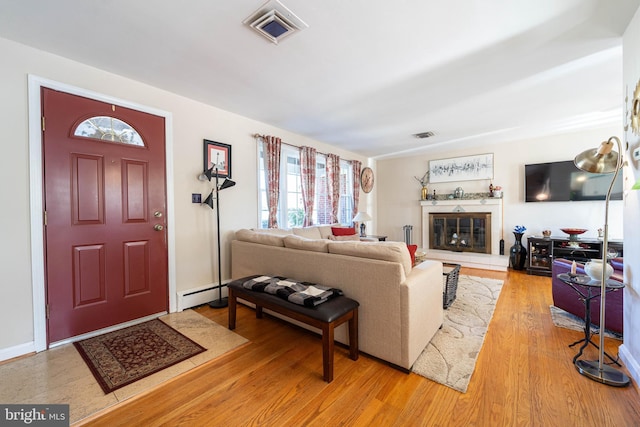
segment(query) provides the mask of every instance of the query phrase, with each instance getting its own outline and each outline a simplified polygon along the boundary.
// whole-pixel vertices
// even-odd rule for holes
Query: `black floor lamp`
[[[621,141],[615,136],[602,143],[597,149],[590,149],[576,156],[574,163],[581,170],[592,173],[606,174],[610,173],[614,174],[607,192],[605,202],[605,218],[602,251],[602,274],[600,278],[600,289],[599,357],[598,361],[577,360],[575,364],[578,371],[582,374],[595,381],[612,386],[625,386],[629,384],[629,378],[623,373],[609,366],[604,364],[604,343],[606,288],[606,269],[608,242],[608,217],[610,196],[615,182],[622,165],[622,148]],[[613,151],[614,140],[617,144],[618,152]]]
[[[212,209],[214,209],[213,200],[215,199],[216,203],[215,212],[216,210],[217,233],[217,252],[218,274],[218,299],[209,302],[209,306],[213,308],[225,308],[228,304],[228,298],[222,298],[222,290],[221,255],[221,244],[220,221],[219,198],[219,192],[227,188],[234,186],[236,182],[226,178],[220,185],[219,181],[218,170],[217,166],[204,172],[202,176],[203,176],[210,181],[215,174],[215,185],[208,197],[207,197],[203,203],[208,205]]]

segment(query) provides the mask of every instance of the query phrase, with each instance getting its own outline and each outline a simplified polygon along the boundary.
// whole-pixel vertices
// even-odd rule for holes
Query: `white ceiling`
[[[469,146],[539,136],[621,120],[623,96],[621,36],[639,5],[640,0],[284,0],[281,1],[310,27],[285,39],[276,46],[241,23],[266,0],[54,0],[0,0],[0,36],[143,82],[275,126],[371,157],[412,154],[449,144]],[[411,135],[423,131],[435,131],[436,137],[420,140]]]

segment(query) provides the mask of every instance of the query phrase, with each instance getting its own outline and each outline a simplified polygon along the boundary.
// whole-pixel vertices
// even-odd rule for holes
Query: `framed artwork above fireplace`
[[[429,183],[438,183],[473,180],[489,180],[493,179],[493,153],[483,154],[445,159],[433,160],[429,160]]]

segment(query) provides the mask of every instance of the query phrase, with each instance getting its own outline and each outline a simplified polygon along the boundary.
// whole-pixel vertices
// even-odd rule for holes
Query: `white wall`
[[[590,230],[583,236],[597,238],[597,229],[604,226],[604,203],[595,201],[532,203],[524,203],[524,164],[571,160],[579,153],[587,149],[596,147],[600,142],[614,135],[621,137],[623,126],[613,125],[596,129],[542,138],[458,150],[436,151],[426,154],[377,161],[379,179],[377,220],[379,233],[389,235],[392,240],[403,240],[402,226],[406,224],[413,225],[413,242],[420,245],[421,234],[420,185],[413,177],[421,177],[428,168],[429,160],[488,153],[494,153],[494,175],[493,184],[502,186],[504,195],[504,224],[503,229],[506,251],[514,242],[512,231],[517,224],[527,226],[526,234],[541,235],[542,230],[551,229],[553,235],[566,236],[560,229],[565,227],[584,228]],[[467,193],[488,192],[490,180],[480,180],[447,183],[429,184],[430,193],[435,189],[437,194],[451,194],[459,185]],[[610,238],[622,238],[623,201],[613,201],[610,205]]]
[[[630,191],[627,195],[624,208],[625,254],[625,268],[624,275],[626,287],[624,291],[624,343],[620,350],[623,361],[632,374],[636,384],[640,383],[640,261],[640,231],[638,227],[640,223],[640,191]],[[626,107],[629,108],[636,85],[640,85],[640,58],[638,54],[640,50],[640,9],[639,9],[625,32],[623,40],[623,79],[625,87],[625,92],[629,97],[629,102]],[[630,127],[625,136],[630,148],[627,152],[627,158],[630,164],[628,170],[632,183],[640,177],[640,163],[629,156],[630,151],[640,146],[640,136],[633,134]]]
[[[319,151],[336,153],[342,157],[368,163],[368,159],[286,131],[237,115],[122,77],[0,38],[0,54],[3,64],[0,68],[0,119],[3,154],[0,158],[0,198],[3,212],[0,227],[0,269],[2,276],[0,287],[0,360],[30,351],[34,336],[30,247],[29,165],[28,138],[27,78],[29,74],[172,113],[174,149],[168,155],[174,158],[174,181],[167,184],[175,190],[176,275],[178,292],[217,282],[215,227],[215,214],[207,207],[191,203],[191,193],[201,193],[206,197],[211,185],[196,180],[202,170],[203,138],[232,144],[232,177],[238,184],[220,194],[221,211],[223,280],[229,278],[229,239],[233,230],[245,227],[255,227],[257,223],[257,209],[256,142],[251,135],[255,133],[277,135],[290,144],[315,146]],[[375,191],[368,197],[361,193],[360,209],[366,209]]]

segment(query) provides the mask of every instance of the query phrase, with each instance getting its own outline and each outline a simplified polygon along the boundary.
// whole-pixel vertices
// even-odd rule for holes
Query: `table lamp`
[[[358,212],[352,221],[355,223],[358,222],[360,223],[360,236],[362,237],[366,237],[366,226],[364,222],[366,221],[370,221],[373,219],[372,218],[368,213],[364,212]]]

